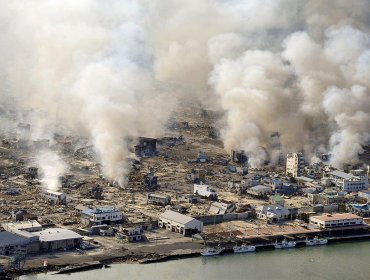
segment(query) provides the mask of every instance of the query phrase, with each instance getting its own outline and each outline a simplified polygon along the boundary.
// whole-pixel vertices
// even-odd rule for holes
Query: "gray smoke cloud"
[[[329,151],[333,154],[332,163],[337,166],[356,162],[363,145],[369,140],[369,92],[370,56],[369,43],[370,1],[269,0],[255,1],[220,0],[216,1],[200,0],[174,1],[170,0],[106,1],[85,0],[81,1],[31,1],[3,1],[0,13],[0,29],[2,36],[0,43],[0,107],[17,112],[43,112],[24,119],[41,133],[31,132],[34,138],[46,135],[51,139],[55,132],[65,132],[89,138],[94,145],[105,175],[123,186],[129,168],[126,161],[130,156],[127,139],[141,135],[155,137],[163,134],[166,121],[180,100],[191,100],[207,108],[225,110],[225,120],[221,130],[226,150],[243,149],[249,155],[251,166],[259,166],[267,159],[276,158],[276,152],[269,149],[270,134],[278,130],[283,151],[303,150],[308,154],[314,154],[315,150]]]

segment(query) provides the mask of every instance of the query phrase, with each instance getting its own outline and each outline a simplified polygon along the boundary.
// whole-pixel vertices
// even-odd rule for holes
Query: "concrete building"
[[[257,208],[256,212],[257,216],[257,218],[274,222],[279,221],[281,221],[289,218],[290,212],[289,210],[281,206],[277,205],[265,205]]]
[[[336,185],[336,186],[341,188],[343,191],[350,192],[357,192],[363,190],[367,190],[369,187],[369,181],[367,176],[356,176],[350,173],[346,173],[341,171],[336,170],[328,173],[328,178],[330,179],[331,183]]]
[[[357,215],[349,213],[345,213],[347,214],[329,214],[318,216],[311,216],[309,219],[309,226],[319,228],[326,229],[342,227],[355,226],[363,225],[363,218]]]
[[[129,227],[127,228],[121,228],[120,232],[118,234],[117,232],[117,237],[122,240],[128,242],[142,241],[144,239],[142,227]]]
[[[152,193],[148,193],[147,196],[147,203],[150,204],[161,205],[163,206],[171,204],[171,197],[167,195],[163,195]]]
[[[272,189],[270,187],[261,185],[256,185],[258,186],[252,187],[249,189],[247,191],[248,194],[258,197],[265,197],[272,193]]]
[[[33,232],[42,230],[42,226],[35,220],[31,220],[27,221],[22,221],[16,222],[2,223],[1,225],[4,229],[5,230],[9,232],[13,232],[17,230],[20,230],[29,232]]]
[[[223,214],[227,214],[233,212],[235,209],[235,205],[226,203],[217,202],[213,202],[210,207],[209,211],[210,213],[218,215]]]
[[[83,237],[75,232],[67,229],[57,228],[52,228],[32,233],[39,236],[40,244],[40,251],[44,252],[73,249],[78,247],[81,245]]]
[[[82,223],[87,224],[95,225],[106,224],[117,224],[122,223],[125,219],[123,212],[117,208],[108,206],[109,207],[101,207],[93,209],[88,208],[84,209],[81,213],[81,219]]]
[[[66,200],[67,198],[66,194],[62,193],[63,192],[58,192],[50,190],[46,190],[44,194],[43,194],[48,200],[50,202],[54,204],[66,204]]]
[[[190,236],[194,234],[202,232],[203,228],[203,223],[200,221],[188,216],[169,210],[168,210],[159,216],[158,224],[160,228],[164,228],[173,232],[179,233],[185,236]]]
[[[304,158],[303,153],[288,153],[286,159],[286,176],[293,177],[303,176],[304,164]]]
[[[26,238],[10,232],[4,231],[5,232],[0,232],[0,255],[4,255],[7,256],[17,254],[26,254],[29,242],[30,241]]]
[[[193,204],[198,203],[202,200],[201,199],[199,196],[192,194],[179,194],[178,193],[177,198],[180,202],[184,202]]]

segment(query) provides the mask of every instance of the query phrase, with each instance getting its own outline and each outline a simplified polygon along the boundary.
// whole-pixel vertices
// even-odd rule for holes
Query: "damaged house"
[[[141,137],[139,137],[137,146],[136,144],[135,147],[135,154],[140,157],[150,157],[155,156],[158,154],[156,144],[157,146],[157,139],[153,138]]]

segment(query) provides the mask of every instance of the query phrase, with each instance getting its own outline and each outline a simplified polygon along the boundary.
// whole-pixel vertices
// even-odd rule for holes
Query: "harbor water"
[[[181,279],[198,280],[210,279],[215,280],[246,279],[250,280],[257,279],[269,279],[278,280],[297,279],[301,280],[326,279],[345,280],[352,279],[361,280],[370,279],[370,241],[358,241],[354,242],[337,243],[321,246],[296,248],[284,250],[269,250],[252,253],[240,254],[230,254],[212,257],[199,257],[149,264],[115,264],[108,268],[75,273],[68,275],[51,275],[53,273],[33,275],[26,275],[19,278],[21,280],[88,280],[115,279],[148,280],[158,279],[165,280]]]

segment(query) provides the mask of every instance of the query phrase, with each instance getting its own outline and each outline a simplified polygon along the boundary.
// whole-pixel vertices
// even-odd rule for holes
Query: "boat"
[[[319,238],[316,236],[315,235],[314,239],[310,240],[306,239],[305,244],[306,242],[306,246],[311,246],[324,245],[328,243],[328,239],[324,238]]]
[[[233,249],[234,253],[239,253],[254,252],[256,250],[256,246],[248,245],[244,245],[244,244],[240,246],[234,246]]]
[[[219,255],[222,251],[225,248],[220,247],[216,248],[208,247],[210,248],[207,248],[202,252],[201,253],[202,256],[212,256]]]
[[[285,239],[280,243],[279,243],[276,241],[275,245],[274,245],[276,249],[285,249],[292,248],[296,246],[296,242],[294,241],[288,241]]]

